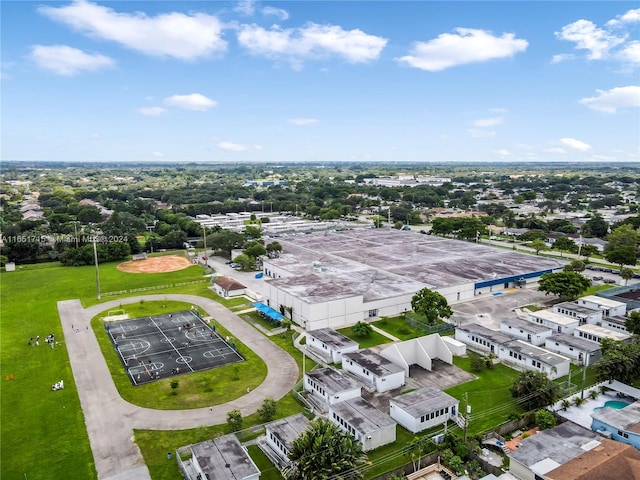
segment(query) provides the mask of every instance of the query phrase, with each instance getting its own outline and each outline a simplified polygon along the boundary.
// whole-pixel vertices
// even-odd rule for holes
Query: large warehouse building
[[[280,258],[264,259],[263,270],[267,280],[264,291],[266,303],[277,310],[282,305],[292,308],[293,321],[309,331],[326,327],[337,328],[371,318],[396,315],[411,310],[411,300],[415,293],[424,288],[435,290],[445,296],[450,304],[471,299],[477,295],[494,293],[535,281],[543,274],[561,268],[563,264],[551,259],[483,245],[392,229],[354,229],[281,237],[275,239],[283,246]]]

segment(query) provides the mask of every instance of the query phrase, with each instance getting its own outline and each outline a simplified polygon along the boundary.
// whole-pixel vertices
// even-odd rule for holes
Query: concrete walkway
[[[153,429],[160,430],[189,429],[204,425],[209,426],[225,423],[227,411],[238,408],[244,416],[254,413],[260,408],[264,399],[269,398],[278,400],[287,394],[297,382],[299,373],[296,362],[291,356],[237,316],[213,300],[190,295],[164,294],[121,299],[103,303],[84,309],[78,300],[58,301],[58,310],[74,377],[76,383],[99,479],[118,480],[149,480],[150,476],[141,454],[133,438],[133,429]],[[123,400],[118,393],[101,351],[96,337],[89,325],[90,320],[101,312],[116,308],[120,305],[134,303],[142,300],[149,301],[175,300],[197,305],[214,318],[235,337],[247,345],[267,364],[268,372],[264,381],[251,392],[239,398],[221,405],[189,410],[157,410],[139,407]]]

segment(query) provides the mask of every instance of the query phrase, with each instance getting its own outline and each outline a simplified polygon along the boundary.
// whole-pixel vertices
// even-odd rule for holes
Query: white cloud
[[[552,64],[559,63],[565,61],[573,60],[577,57],[573,54],[557,54],[552,56],[551,62]]]
[[[563,27],[560,32],[554,33],[559,39],[574,42],[576,49],[583,49],[588,51],[587,58],[590,60],[598,60],[606,57],[611,49],[619,45],[625,41],[626,35],[622,37],[617,36],[603,29],[599,28],[592,22],[588,20],[581,19]]]
[[[613,88],[607,91],[597,90],[598,96],[581,99],[579,102],[591,109],[607,113],[615,113],[620,109],[635,107],[640,107],[640,86],[626,86]]]
[[[640,9],[633,9],[626,12],[626,13],[611,20],[606,23],[606,26],[613,27],[618,27],[628,23],[635,23],[640,22]]]
[[[503,157],[507,157],[512,156],[512,152],[506,149],[502,149],[494,151],[495,154],[500,156]]]
[[[620,49],[617,53],[617,58],[623,62],[632,65],[640,65],[640,41],[632,41]]]
[[[263,146],[261,145],[254,145],[253,148],[254,150],[259,151],[263,150]]]
[[[254,14],[255,10],[255,4],[254,0],[239,0],[237,4],[234,8],[234,11],[241,14],[246,16],[250,16]]]
[[[40,6],[37,11],[49,18],[69,26],[75,30],[86,34],[92,37],[115,42],[130,49],[152,56],[171,57],[189,61],[215,53],[225,52],[227,43],[222,39],[222,24],[216,17],[202,13],[186,14],[174,12],[148,16],[143,12],[129,13],[120,13],[113,9],[83,0],[75,0],[70,4],[62,7]]]
[[[575,150],[581,151],[583,152],[591,150],[592,147],[586,143],[576,139],[572,138],[565,137],[565,138],[560,139],[560,143],[565,146]]]
[[[279,19],[283,21],[288,19],[289,15],[287,11],[282,9],[268,6],[262,9],[262,14],[265,16],[275,16],[279,18]]]
[[[218,143],[218,147],[223,150],[240,152],[241,151],[245,151],[249,148],[247,146],[230,142],[227,141],[223,141]]]
[[[115,66],[115,62],[109,57],[99,54],[89,54],[75,48],[63,45],[55,45],[49,46],[35,45],[31,47],[29,58],[41,68],[48,70],[59,75],[70,76],[74,75],[83,71],[95,71],[103,68]]]
[[[503,118],[501,117],[493,117],[489,118],[479,119],[475,121],[474,122],[474,126],[482,128],[485,128],[494,126],[499,125],[503,123]]]
[[[420,69],[433,72],[440,71],[455,66],[486,61],[493,59],[511,57],[517,53],[525,51],[528,45],[527,41],[523,39],[517,39],[513,33],[505,33],[498,37],[494,36],[491,32],[478,29],[456,28],[453,33],[445,33],[440,35],[435,39],[425,42],[417,42],[408,55],[397,59],[402,63]]]
[[[238,33],[238,42],[252,54],[274,59],[281,59],[289,61],[293,66],[298,67],[307,59],[327,58],[334,56],[343,58],[349,62],[356,63],[368,62],[377,59],[387,43],[387,39],[365,33],[358,29],[346,31],[339,26],[308,23],[304,27],[295,29],[282,29],[275,25],[269,30],[254,24],[241,26]]]
[[[163,157],[164,155],[163,153],[156,151],[150,153],[152,154],[152,155],[156,157]]]
[[[164,105],[171,106],[188,110],[199,111],[205,111],[213,107],[217,106],[217,102],[205,96],[198,93],[194,93],[186,95],[174,95],[164,99]]]
[[[485,138],[495,136],[496,132],[494,131],[485,130],[477,129],[468,129],[469,134],[474,138]]]
[[[138,108],[137,113],[148,116],[157,116],[161,115],[166,111],[164,108],[160,107],[144,107],[139,109]]]
[[[318,123],[319,119],[309,118],[293,118],[288,120],[288,122],[294,125],[299,126],[304,126],[311,125],[317,123]]]

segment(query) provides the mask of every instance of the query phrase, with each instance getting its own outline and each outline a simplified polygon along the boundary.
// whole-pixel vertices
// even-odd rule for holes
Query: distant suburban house
[[[455,419],[458,413],[460,401],[434,387],[426,387],[415,391],[394,397],[390,401],[390,416],[410,432],[415,433],[440,425],[451,419]]]
[[[367,385],[374,388],[379,393],[385,392],[400,387],[405,384],[405,369],[389,360],[381,355],[368,349],[343,354],[342,363],[342,369],[356,376]]]
[[[213,284],[213,288],[216,293],[220,296],[225,298],[241,296],[245,294],[246,286],[228,277],[219,277],[214,280]]]
[[[597,248],[599,252],[603,252],[605,247],[608,243],[608,242],[599,238],[582,238],[576,240],[576,244],[580,247],[586,245],[592,245]]]
[[[234,434],[230,434],[193,445],[178,450],[177,460],[183,476],[188,480],[199,480],[203,479],[216,480],[260,480],[260,471]],[[182,461],[180,453],[185,448],[191,454],[191,458]]]
[[[292,448],[294,442],[308,427],[310,422],[303,414],[299,413],[267,424],[265,427],[265,442],[259,444],[261,448],[270,460],[281,470],[290,465],[289,454]]]
[[[326,359],[331,363],[340,363],[342,360],[342,354],[355,351],[359,348],[358,343],[353,340],[330,328],[320,328],[307,333],[307,337],[306,345],[320,356]]]
[[[633,335],[619,331],[615,331],[601,326],[586,324],[579,327],[574,331],[574,335],[577,337],[594,342],[601,343],[605,339],[610,339],[615,341],[630,342]]]
[[[640,449],[640,400],[621,409],[605,407],[592,413],[592,430],[609,432],[611,439],[631,445],[637,449]]]
[[[581,305],[596,309],[600,309],[603,313],[603,317],[616,316],[623,316],[626,314],[627,304],[625,303],[593,295],[589,295],[580,298],[576,301]]]
[[[545,340],[545,349],[558,353],[571,359],[575,363],[582,365],[585,360],[588,367],[596,361],[601,358],[601,352],[600,345],[594,342],[583,339],[574,335],[564,334],[555,334]]]
[[[556,427],[538,432],[520,441],[520,448],[509,453],[510,463],[509,472],[518,479],[527,480],[544,479],[546,474],[560,467],[564,464],[600,446],[602,438],[593,432],[572,422],[568,421]]]
[[[553,333],[551,328],[521,319],[516,318],[512,318],[501,321],[500,330],[505,333],[512,336],[526,341],[534,345],[540,346],[544,344],[546,339]]]
[[[304,373],[304,389],[322,402],[326,406],[352,398],[360,397],[361,393],[361,387],[353,379],[332,367],[319,369]]]
[[[552,329],[554,333],[573,333],[574,329],[580,324],[579,319],[566,316],[552,311],[548,309],[540,310],[533,312],[529,312],[529,320],[531,321]]]
[[[529,370],[535,370],[546,374],[551,379],[555,379],[567,375],[570,368],[570,362],[569,358],[563,356],[549,351],[540,347],[535,346],[521,340],[514,340],[500,346],[498,353],[498,358]]]
[[[359,397],[334,404],[329,408],[329,420],[337,425],[338,427],[354,436],[357,441],[362,445],[363,451],[368,451],[393,442],[396,440],[396,427],[397,423],[391,417],[377,409],[363,399]]]

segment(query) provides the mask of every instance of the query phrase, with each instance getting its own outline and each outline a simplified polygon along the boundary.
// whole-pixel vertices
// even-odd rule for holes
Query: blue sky
[[[98,2],[80,0],[69,2],[2,2],[2,148],[2,160],[215,162],[360,161],[592,161],[640,161],[640,11],[637,2],[539,2],[322,1],[273,2],[137,1]]]

